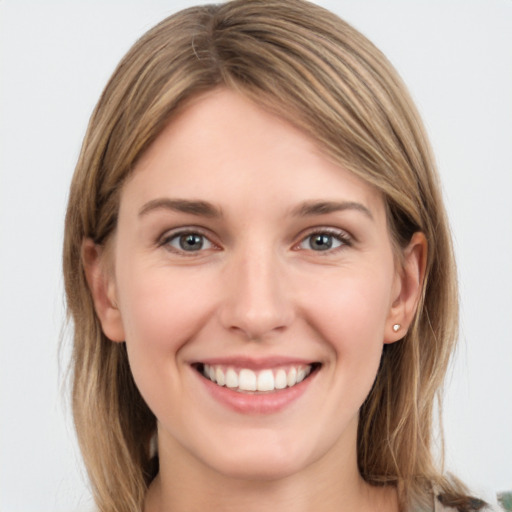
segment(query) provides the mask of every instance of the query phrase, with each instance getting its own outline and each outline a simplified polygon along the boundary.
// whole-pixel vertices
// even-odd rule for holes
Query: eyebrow
[[[158,198],[145,203],[139,211],[139,218],[153,211],[163,209],[200,216],[212,218],[218,218],[222,217],[222,211],[209,202],[197,200],[173,199],[169,198]]]
[[[352,210],[358,211],[366,215],[369,219],[374,220],[372,213],[367,207],[360,203],[351,201],[308,201],[299,205],[291,211],[294,216],[306,216],[323,215],[341,211]]]
[[[143,216],[153,211],[161,209],[201,216],[212,218],[218,218],[222,217],[222,211],[212,204],[206,201],[164,198],[158,198],[145,203],[139,211],[139,217]],[[373,216],[370,210],[360,203],[351,201],[307,201],[300,204],[292,210],[292,215],[301,217],[305,216],[324,215],[336,212],[348,210],[355,210],[361,212],[366,215],[369,219],[373,220]]]

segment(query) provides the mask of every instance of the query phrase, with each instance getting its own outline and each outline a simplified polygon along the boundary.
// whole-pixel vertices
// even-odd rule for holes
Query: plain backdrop
[[[64,306],[61,271],[61,243],[67,191],[90,113],[115,65],[139,35],[169,14],[192,3],[183,1],[131,0],[46,1],[0,0],[0,145],[0,380],[0,512],[75,511],[91,510],[92,504],[74,436],[64,383],[70,335],[64,331],[63,349],[59,357],[58,348],[64,322]],[[404,78],[424,118],[437,157],[455,240],[462,298],[461,344],[447,382],[444,412],[447,450],[445,464],[485,497],[491,497],[493,492],[512,488],[512,0],[453,0],[405,1],[325,0],[318,1],[356,26],[385,52]]]

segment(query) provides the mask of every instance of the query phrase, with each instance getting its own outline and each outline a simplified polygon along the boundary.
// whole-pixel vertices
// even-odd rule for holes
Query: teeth
[[[226,386],[230,388],[237,388],[239,385],[239,381],[238,374],[231,368],[229,368],[226,373]]]
[[[217,367],[215,373],[215,378],[218,385],[223,386],[225,385],[225,377],[224,373],[220,367]]]
[[[268,392],[283,389],[287,387],[291,387],[301,382],[311,373],[312,367],[308,365],[291,366],[286,368],[270,369],[266,369],[256,372],[250,369],[244,369],[236,370],[231,367],[224,367],[220,365],[209,365],[205,364],[203,368],[203,375],[210,380],[220,386],[224,386],[238,391],[259,392]]]
[[[288,373],[287,378],[287,383],[288,387],[291,387],[295,385],[297,381],[296,376],[297,378],[297,372],[296,368],[292,367]]]
[[[256,391],[257,387],[257,378],[255,373],[251,370],[247,369],[242,369],[239,374],[239,389],[246,391]]]
[[[259,373],[257,377],[257,391],[271,391],[275,389],[274,380],[274,376],[272,370],[264,370]]]
[[[283,369],[279,369],[276,374],[275,379],[275,388],[278,389],[282,389],[286,388],[287,384],[287,377],[286,373]]]

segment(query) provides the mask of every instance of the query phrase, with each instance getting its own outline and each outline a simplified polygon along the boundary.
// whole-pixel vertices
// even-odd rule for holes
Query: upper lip
[[[244,356],[231,356],[227,357],[218,357],[201,359],[192,361],[190,365],[206,364],[212,366],[219,365],[259,370],[283,366],[296,365],[310,365],[320,362],[310,359],[305,359],[301,358],[276,356],[261,358],[256,358]]]

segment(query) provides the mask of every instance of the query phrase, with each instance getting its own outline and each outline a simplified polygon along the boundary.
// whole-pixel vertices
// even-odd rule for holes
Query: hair
[[[369,484],[397,486],[402,510],[413,501],[424,502],[432,499],[433,488],[441,492],[443,504],[474,511],[483,505],[470,499],[461,483],[444,477],[434,454],[434,411],[458,333],[458,296],[452,244],[435,165],[422,122],[401,79],[383,54],[364,36],[334,14],[304,0],[237,0],[224,4],[193,7],[170,16],[140,38],[118,65],[92,114],[71,185],[66,219],[63,262],[68,312],[74,323],[72,366],[72,406],[78,438],[99,510],[106,512],[141,511],[147,487],[159,469],[150,447],[157,421],[139,393],[130,372],[125,345],[111,342],[103,333],[85,277],[82,250],[83,239],[90,238],[100,246],[106,244],[116,228],[120,191],[140,157],[189,99],[219,86],[236,91],[296,126],[317,142],[327,156],[379,190],[386,204],[391,237],[398,252],[408,244],[413,233],[423,231],[428,243],[427,263],[421,296],[413,323],[402,341],[385,346],[375,384],[360,411],[358,438],[358,462],[360,474]]]

